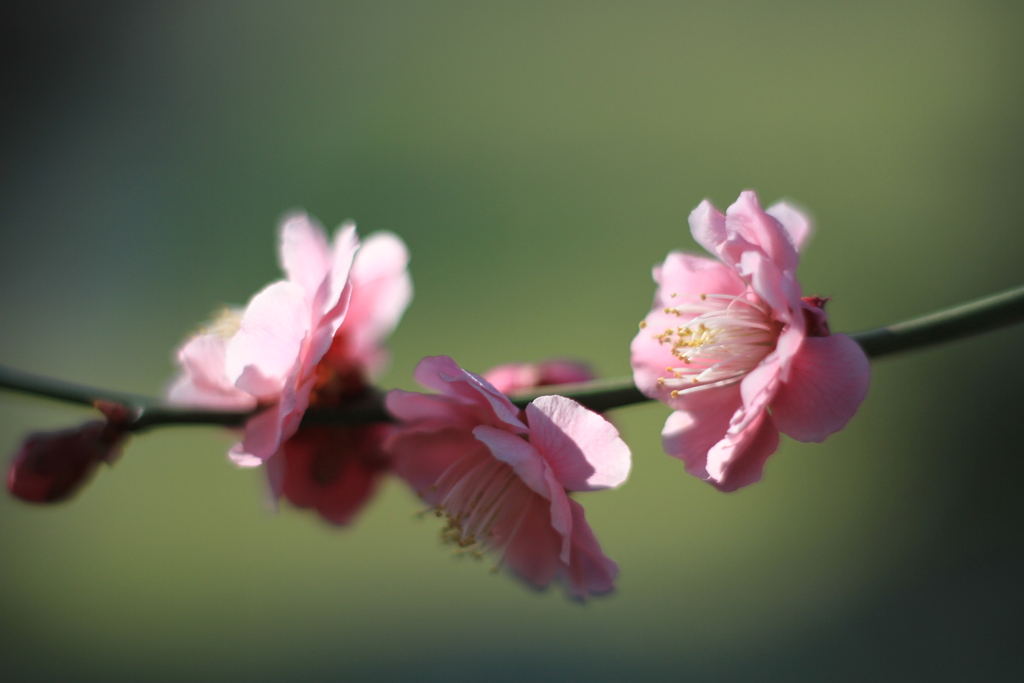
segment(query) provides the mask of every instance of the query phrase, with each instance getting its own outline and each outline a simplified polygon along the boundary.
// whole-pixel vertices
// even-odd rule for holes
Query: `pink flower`
[[[387,409],[403,423],[386,446],[393,456],[395,469],[448,523],[442,537],[479,555],[491,550],[501,555],[498,561],[540,589],[558,577],[571,595],[580,598],[613,590],[618,565],[604,555],[583,514],[583,509],[566,491],[590,491],[615,487],[626,481],[630,465],[630,452],[613,426],[597,414],[562,396],[542,396],[520,411],[488,381],[459,367],[451,358],[440,356],[424,358],[414,374],[420,383],[442,393],[433,395],[394,390],[386,396]]]
[[[39,503],[53,503],[68,499],[89,481],[101,463],[113,463],[119,455],[130,418],[128,411],[121,405],[100,401],[95,405],[107,418],[88,422],[74,428],[29,434],[13,458],[8,473],[8,489],[14,495],[28,502]]]
[[[172,402],[222,409],[263,409],[247,422],[242,440],[228,452],[232,460],[246,468],[266,463],[272,494],[278,498],[282,493],[300,507],[315,507],[329,522],[346,523],[375,489],[378,475],[385,471],[381,442],[388,432],[385,425],[298,428],[308,406],[335,406],[365,397],[371,390],[369,381],[386,364],[387,356],[381,345],[397,324],[411,298],[412,289],[406,266],[409,258],[403,242],[389,232],[371,235],[361,247],[353,225],[342,225],[329,245],[322,229],[302,213],[287,217],[281,227],[280,261],[287,278],[273,283],[254,296],[244,311],[228,311],[208,329],[187,342],[177,354],[183,372],[168,392]]]
[[[634,380],[642,392],[675,408],[662,433],[665,452],[684,461],[687,471],[728,492],[760,480],[766,459],[777,449],[780,431],[798,440],[819,442],[845,426],[867,394],[870,368],[865,354],[850,337],[830,333],[823,307],[826,300],[803,296],[795,276],[799,250],[811,231],[807,217],[782,202],[762,211],[754,193],[746,190],[723,216],[706,200],[689,215],[692,236],[719,261],[674,251],[652,272],[658,285],[653,306],[631,346]]]
[[[536,363],[512,363],[496,366],[483,374],[483,378],[502,393],[508,394],[544,386],[585,382],[593,379],[597,376],[586,363],[564,359],[552,359]]]

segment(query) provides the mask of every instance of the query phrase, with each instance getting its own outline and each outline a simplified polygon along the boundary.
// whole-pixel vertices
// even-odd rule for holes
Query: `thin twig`
[[[849,335],[864,349],[868,356],[874,358],[902,351],[923,348],[1024,322],[1024,286],[890,326]],[[159,426],[174,425],[214,425],[238,428],[259,411],[214,411],[176,406],[159,399],[82,385],[20,371],[0,365],[0,388],[91,407],[99,399],[123,405],[138,414],[127,430],[136,432]],[[547,386],[510,396],[515,406],[524,407],[537,396],[555,394],[572,398],[590,409],[601,412],[651,400],[640,392],[629,377]],[[332,409],[312,408],[304,415],[303,424],[352,424],[391,421],[383,405],[383,394],[375,392],[362,400]]]

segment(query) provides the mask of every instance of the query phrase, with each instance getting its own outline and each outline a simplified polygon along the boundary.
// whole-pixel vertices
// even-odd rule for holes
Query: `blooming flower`
[[[777,449],[780,431],[800,441],[820,441],[844,427],[867,394],[870,370],[865,354],[849,336],[830,333],[821,297],[803,297],[795,275],[799,250],[810,233],[810,221],[798,211],[782,202],[762,211],[753,192],[747,191],[722,215],[706,199],[689,215],[692,237],[719,261],[674,251],[652,272],[657,286],[654,303],[631,347],[635,383],[645,394],[675,408],[662,433],[665,451],[684,461],[687,471],[728,492],[760,480],[765,460]]]
[[[418,382],[442,393],[426,394],[393,390],[386,397],[387,409],[403,423],[386,446],[395,459],[394,468],[448,522],[442,537],[479,555],[491,550],[500,555],[499,561],[540,589],[558,577],[571,595],[580,598],[612,590],[618,566],[604,555],[585,518],[582,506],[567,495],[567,491],[589,491],[615,487],[626,481],[630,465],[630,453],[614,427],[601,416],[562,396],[542,396],[520,411],[504,395],[483,378],[460,368],[450,357],[426,357],[415,370]]]
[[[265,463],[273,497],[284,495],[299,507],[315,507],[329,522],[346,523],[371,494],[387,462],[380,445],[389,428],[385,425],[335,426],[298,428],[308,406],[337,406],[366,397],[371,390],[369,382],[388,360],[381,344],[397,324],[413,293],[406,267],[409,258],[404,243],[391,233],[374,233],[361,247],[353,224],[342,225],[329,246],[323,230],[302,213],[287,217],[281,227],[280,260],[287,279],[273,283],[254,296],[244,311],[227,311],[210,327],[186,343],[177,354],[183,371],[168,393],[173,402],[207,407],[240,410],[264,408],[246,423],[243,439],[228,452],[232,460],[245,468]]]
[[[74,495],[92,476],[101,463],[111,463],[118,458],[126,433],[125,428],[130,419],[128,411],[121,405],[100,401],[95,405],[107,419],[90,421],[74,428],[29,434],[13,458],[8,473],[8,489],[14,495],[26,501],[36,503],[51,503],[63,501]]]

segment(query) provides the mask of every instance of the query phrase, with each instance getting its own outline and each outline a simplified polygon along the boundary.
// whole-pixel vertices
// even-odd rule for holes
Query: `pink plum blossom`
[[[409,254],[401,240],[390,233],[375,233],[361,245],[353,224],[342,225],[329,245],[323,230],[304,214],[292,214],[283,221],[280,232],[280,261],[287,278],[273,283],[257,293],[243,311],[230,310],[182,347],[177,356],[183,372],[169,390],[169,399],[177,403],[220,409],[261,409],[246,425],[242,440],[228,452],[232,460],[244,468],[266,464],[273,497],[286,496],[297,506],[317,509],[329,522],[346,523],[374,491],[379,475],[388,469],[381,444],[389,429],[386,425],[344,426],[298,428],[308,406],[335,406],[366,397],[371,390],[369,383],[388,361],[382,344],[396,326],[410,300],[413,290],[406,268]]]
[[[596,375],[587,363],[566,359],[551,359],[536,363],[510,363],[497,366],[489,370],[481,376],[502,393],[508,394],[544,386],[584,382],[595,379]]]
[[[867,394],[870,364],[861,348],[849,336],[829,333],[823,298],[803,296],[795,275],[799,251],[810,233],[810,222],[801,212],[782,202],[762,211],[754,192],[745,191],[723,216],[706,199],[689,215],[692,237],[719,260],[674,251],[652,272],[657,286],[653,305],[631,347],[635,383],[642,392],[675,408],[662,433],[665,452],[684,461],[687,471],[728,492],[760,480],[766,459],[777,449],[780,431],[797,440],[819,442],[845,426]]]
[[[394,458],[394,469],[448,522],[442,538],[481,556],[490,550],[499,555],[498,562],[540,589],[559,578],[570,595],[580,599],[613,590],[618,565],[604,555],[584,516],[582,506],[567,495],[571,491],[590,491],[615,487],[624,482],[630,469],[630,452],[614,427],[601,416],[562,396],[542,396],[521,411],[488,381],[459,367],[451,358],[440,356],[424,358],[416,369],[416,380],[440,394],[425,394],[394,390],[386,396],[387,409],[401,422],[398,432],[388,440],[387,448]]]

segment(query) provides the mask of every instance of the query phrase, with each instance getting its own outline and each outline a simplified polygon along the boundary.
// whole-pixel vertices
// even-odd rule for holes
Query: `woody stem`
[[[923,348],[1024,322],[1024,285],[1010,290],[907,321],[850,335],[872,359],[898,352]],[[91,407],[100,400],[124,405],[135,417],[127,429],[135,431],[166,425],[212,425],[240,427],[258,411],[214,411],[174,406],[159,399],[82,385],[25,372],[0,365],[0,388]],[[538,396],[556,394],[572,398],[588,408],[600,412],[650,400],[634,386],[631,378],[615,378],[572,384],[548,386],[509,396],[517,406],[523,407]],[[392,420],[383,407],[383,394],[374,393],[363,399],[341,407],[307,410],[303,424],[357,424]]]

